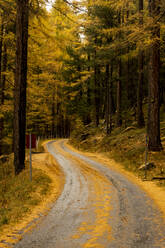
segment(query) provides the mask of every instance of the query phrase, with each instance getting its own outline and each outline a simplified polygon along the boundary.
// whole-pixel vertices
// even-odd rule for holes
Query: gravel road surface
[[[165,248],[165,224],[161,218],[161,214],[147,194],[143,191],[135,184],[131,182],[123,175],[83,155],[69,149],[65,144],[65,140],[55,142],[53,141],[47,144],[48,151],[52,154],[63,170],[65,174],[66,179],[63,192],[59,198],[54,204],[48,215],[32,230],[24,235],[21,241],[14,246],[16,248],[105,248]]]

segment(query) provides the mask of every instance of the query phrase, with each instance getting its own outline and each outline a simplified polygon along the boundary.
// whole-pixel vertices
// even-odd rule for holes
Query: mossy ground
[[[39,145],[37,149],[33,151],[32,158],[32,182],[30,181],[29,164],[29,151],[27,151],[26,156],[26,168],[18,176],[14,176],[13,155],[7,156],[8,160],[4,163],[0,163],[0,247],[8,247],[9,243],[13,248],[13,244],[17,243],[21,239],[25,232],[32,229],[40,220],[43,216],[47,215],[52,205],[58,198],[62,191],[65,182],[65,178],[63,173],[60,167],[53,158],[46,150],[45,143],[48,141],[40,141]]]
[[[11,155],[6,163],[0,163],[0,232],[7,223],[8,225],[19,222],[19,221],[25,214],[30,213],[32,206],[36,206],[49,191],[51,182],[51,179],[41,170],[33,168],[33,178],[32,183],[29,179],[29,174],[28,163],[26,163],[26,168],[17,176],[14,175],[13,164],[13,160]]]

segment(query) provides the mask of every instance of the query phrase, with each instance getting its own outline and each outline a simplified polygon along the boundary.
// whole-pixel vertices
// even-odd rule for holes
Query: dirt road
[[[15,245],[15,248],[91,248],[165,248],[165,227],[159,211],[154,205],[151,199],[135,184],[131,182],[123,175],[118,172],[103,165],[77,152],[68,149],[65,145],[65,141],[59,141],[57,142],[49,142],[47,145],[48,151],[53,155],[64,171],[66,179],[64,189],[61,195],[47,216],[31,232],[27,233],[19,243]]]

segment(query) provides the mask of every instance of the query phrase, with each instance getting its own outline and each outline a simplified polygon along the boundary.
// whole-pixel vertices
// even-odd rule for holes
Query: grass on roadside
[[[37,169],[33,168],[33,179],[31,183],[29,179],[29,175],[28,164],[26,167],[18,176],[14,176],[13,164],[13,160],[12,156],[9,156],[9,160],[4,163],[0,162],[0,233],[5,225],[17,223],[22,217],[31,212],[32,207],[40,203],[43,197],[48,193],[50,188],[51,180],[42,170]]]

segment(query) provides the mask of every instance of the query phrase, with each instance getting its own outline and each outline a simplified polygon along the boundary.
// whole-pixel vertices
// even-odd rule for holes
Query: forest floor
[[[31,183],[29,179],[28,159],[26,162],[26,169],[18,175],[15,179],[13,171],[12,164],[8,164],[8,168],[5,174],[5,179],[3,176],[3,180],[0,180],[0,190],[3,192],[0,192],[0,214],[0,247],[12,247],[12,245],[20,240],[23,234],[32,228],[47,214],[50,209],[52,204],[59,196],[63,188],[64,182],[64,176],[59,166],[48,152],[43,151],[36,153],[32,154],[33,178]]]
[[[132,126],[125,128],[118,128],[114,129],[108,137],[102,130],[89,127],[84,128],[86,129],[76,131],[70,141],[70,145],[71,144],[82,151],[86,151],[95,152],[103,154],[107,157],[112,159],[112,158],[128,171],[132,172],[140,178],[145,179],[151,181],[155,177],[165,177],[165,126],[165,122],[161,122],[161,141],[164,148],[161,152],[147,152],[147,162],[153,164],[154,166],[146,170],[139,168],[145,164],[146,148],[146,132],[145,128],[141,129],[136,128],[136,126]],[[157,180],[156,183],[160,186],[164,188],[165,186],[165,180]]]

